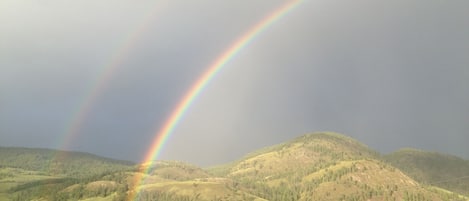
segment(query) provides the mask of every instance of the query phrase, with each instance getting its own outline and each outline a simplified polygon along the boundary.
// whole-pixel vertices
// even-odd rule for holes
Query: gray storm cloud
[[[337,131],[355,138],[384,153],[403,147],[412,147],[449,153],[469,159],[468,141],[469,97],[469,18],[467,1],[394,1],[380,2],[363,0],[351,1],[304,1],[303,3],[264,31],[231,60],[195,100],[165,145],[161,158],[187,161],[201,165],[211,165],[236,159],[255,149],[284,141],[308,132],[324,130]],[[281,5],[283,1],[230,2],[200,1],[190,3],[174,1],[145,1],[138,4],[127,1],[93,1],[61,2],[52,0],[42,2],[6,0],[0,3],[0,115],[0,146],[57,147],[64,135],[64,131],[100,71],[119,51],[123,44],[129,44],[104,91],[96,99],[76,140],[69,149],[90,152],[106,156],[137,161],[142,159],[157,131],[185,93],[211,63],[239,37],[262,18]]]

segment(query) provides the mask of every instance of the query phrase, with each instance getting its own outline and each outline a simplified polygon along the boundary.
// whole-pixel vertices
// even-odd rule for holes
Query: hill
[[[32,148],[6,147],[0,147],[0,201],[7,200],[29,200],[39,197],[46,198],[49,200],[61,200],[55,196],[69,197],[63,194],[81,194],[90,196],[99,194],[105,191],[105,189],[109,191],[118,189],[107,185],[97,188],[90,187],[85,188],[90,182],[97,181],[106,176],[136,169],[132,162],[118,160],[102,157],[87,153],[79,152],[61,151],[48,149]],[[61,192],[71,186],[77,186],[82,188],[69,188],[67,191]]]
[[[304,135],[291,141],[259,150],[249,154],[241,160],[222,166],[211,168],[209,172],[226,177],[238,182],[241,188],[246,188],[248,192],[268,200],[394,200],[414,199],[427,200],[443,200],[454,194],[448,194],[420,184],[394,167],[382,161],[380,155],[354,139],[335,133],[324,132]]]
[[[144,183],[139,188],[140,191],[139,196],[140,200],[262,200],[262,199],[243,190],[235,188],[234,185],[236,182],[228,178],[222,177],[215,177],[207,171],[190,164],[178,161],[156,161],[150,164],[142,164],[139,168],[149,170],[147,175],[145,175]]]
[[[323,132],[304,135],[287,142],[257,150],[236,161],[216,167],[205,169],[179,161],[155,161],[151,163],[134,166],[130,163],[108,159],[85,153],[64,153],[51,150],[33,150],[41,154],[35,154],[24,148],[14,148],[0,149],[3,153],[1,161],[9,161],[0,167],[0,201],[7,200],[93,200],[124,201],[137,195],[135,200],[143,201],[152,200],[172,200],[176,201],[199,200],[273,200],[299,200],[303,201],[314,200],[469,200],[463,195],[435,186],[411,174],[404,172],[392,165],[394,161],[404,160],[402,155],[396,154],[383,157],[365,145],[349,137],[336,133]],[[59,171],[53,167],[51,172],[46,166],[59,167],[50,165],[56,163],[62,164],[65,168]],[[92,170],[93,174],[84,174],[85,169],[97,168],[101,171]],[[442,171],[453,170],[441,165],[434,167]],[[453,162],[453,166],[462,168],[466,164]],[[426,169],[420,167],[421,175],[429,174]],[[50,157],[51,154],[63,153],[63,157]],[[83,165],[77,170],[71,170],[79,164]],[[140,178],[144,178],[143,183],[136,185]],[[440,175],[445,178],[452,175]]]
[[[413,149],[402,149],[385,156],[385,159],[390,163],[421,183],[433,185],[469,196],[469,161],[450,155]]]
[[[4,147],[0,147],[0,166],[3,167],[18,168],[31,171],[38,171],[48,175],[63,176],[76,178],[92,176],[93,175],[102,174],[106,172],[120,171],[134,167],[134,163],[127,161],[118,160],[102,157],[87,153],[81,152],[61,151],[49,149],[33,148]]]

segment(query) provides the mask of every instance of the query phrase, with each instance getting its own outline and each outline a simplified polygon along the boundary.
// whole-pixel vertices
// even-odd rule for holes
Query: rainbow
[[[215,60],[192,86],[177,105],[161,129],[156,132],[153,142],[143,161],[146,167],[142,167],[141,174],[137,174],[134,181],[134,188],[132,193],[129,193],[129,200],[138,200],[138,187],[142,184],[145,174],[147,174],[151,167],[152,161],[157,158],[169,137],[192,103],[207,85],[227,63],[231,60],[257,36],[265,30],[271,25],[277,21],[303,1],[299,0],[293,0],[288,2],[264,18],[233,43],[228,49]]]

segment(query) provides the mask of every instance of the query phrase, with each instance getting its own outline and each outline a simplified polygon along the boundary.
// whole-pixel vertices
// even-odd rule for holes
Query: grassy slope
[[[9,200],[11,199],[11,194],[10,190],[22,185],[33,182],[55,179],[60,179],[60,177],[51,176],[47,176],[40,172],[34,171],[30,171],[17,168],[0,168],[0,201]]]
[[[315,133],[302,136],[285,143],[264,148],[246,155],[243,159],[226,165],[210,168],[209,171],[218,174],[224,173],[229,176],[234,177],[253,177],[258,178],[271,177],[280,174],[288,174],[299,171],[297,167],[307,168],[312,171],[323,168],[342,160],[352,160],[368,158],[373,159],[379,157],[377,153],[357,141],[345,136],[333,133]]]

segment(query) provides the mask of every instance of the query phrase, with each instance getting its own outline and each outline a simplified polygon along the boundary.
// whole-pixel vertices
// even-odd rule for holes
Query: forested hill
[[[80,152],[62,151],[54,150],[50,149],[34,148],[4,147],[0,147],[0,166],[5,167],[20,168],[25,170],[38,171],[51,175],[59,175],[76,178],[81,177],[85,177],[93,175],[100,174],[107,172],[118,171],[129,169],[133,167],[134,163],[131,162],[107,158],[87,153]]]
[[[463,200],[467,198],[452,195],[416,181],[382,159],[382,156],[365,145],[349,137],[335,133],[327,133],[323,132],[305,135],[284,143],[259,150],[249,154],[241,160],[229,164],[211,168],[210,171],[219,176],[223,176],[239,182],[239,186],[243,186],[249,194],[253,194],[268,200],[434,200],[459,199]]]

